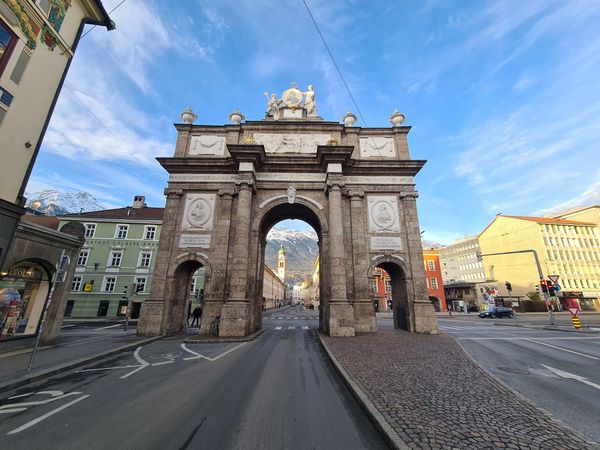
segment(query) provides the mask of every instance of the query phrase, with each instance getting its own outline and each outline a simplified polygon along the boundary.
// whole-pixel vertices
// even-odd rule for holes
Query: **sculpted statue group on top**
[[[279,100],[274,92],[270,94],[267,92],[263,93],[268,98],[266,110],[266,115],[276,120],[279,118],[279,110],[282,108],[288,108],[292,110],[305,109],[307,117],[317,117],[317,106],[315,100],[315,92],[312,85],[309,85],[306,92],[301,92],[293,82],[292,87],[283,92],[282,96]]]

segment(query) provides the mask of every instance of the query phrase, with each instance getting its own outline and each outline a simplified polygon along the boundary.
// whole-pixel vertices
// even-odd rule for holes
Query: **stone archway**
[[[260,210],[252,222],[251,233],[254,238],[252,245],[251,260],[255,265],[254,269],[255,277],[249,281],[255,288],[253,293],[254,329],[258,329],[262,326],[261,313],[261,294],[263,283],[262,278],[266,244],[266,238],[269,231],[276,223],[286,219],[299,219],[311,226],[318,236],[319,252],[319,258],[322,259],[323,241],[327,241],[328,230],[327,219],[323,213],[323,207],[316,202],[302,196],[296,197],[294,203],[290,203],[285,195],[284,197],[272,197],[261,204]],[[319,265],[319,290],[321,294],[321,300],[319,304],[319,324],[322,329],[326,327],[325,313],[328,309],[328,295],[323,289],[323,266]]]
[[[186,123],[176,125],[178,135],[174,157],[157,159],[170,175],[163,223],[150,296],[143,306],[138,329],[139,334],[148,336],[178,332],[182,308],[176,294],[181,289],[173,275],[181,264],[178,259],[182,252],[202,253],[213,270],[206,287],[204,319],[220,316],[220,336],[247,336],[261,327],[259,294],[260,270],[263,259],[265,232],[277,218],[302,217],[319,232],[322,306],[320,313],[320,329],[331,336],[351,336],[358,332],[373,332],[378,329],[372,303],[369,269],[373,261],[385,255],[396,259],[382,262],[398,272],[396,280],[410,280],[398,305],[405,304],[409,320],[407,328],[416,332],[437,333],[437,324],[427,292],[418,223],[414,177],[426,161],[411,160],[406,137],[411,127],[401,126],[400,114],[395,114],[392,128],[357,128],[350,120],[345,124],[325,121],[299,105],[288,106],[283,101],[271,106],[264,120],[243,122],[242,114],[235,115],[235,124],[219,126],[192,125],[193,114],[184,115]],[[204,325],[199,333],[208,333]]]

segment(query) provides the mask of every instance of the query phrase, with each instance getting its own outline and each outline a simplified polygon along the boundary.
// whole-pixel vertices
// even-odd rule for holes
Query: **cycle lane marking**
[[[186,351],[194,355],[194,356],[183,358],[184,361],[199,359],[205,359],[211,362],[213,362],[247,344],[248,343],[244,342],[228,350],[217,356],[212,358],[189,349],[183,342],[180,347],[185,351]]]

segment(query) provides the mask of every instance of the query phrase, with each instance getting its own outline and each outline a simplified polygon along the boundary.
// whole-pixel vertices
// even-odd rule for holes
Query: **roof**
[[[558,213],[555,213],[551,216],[555,217],[555,218],[573,214],[579,212],[584,211],[590,209],[596,208],[600,209],[600,205],[596,204],[597,205],[582,206],[571,208]]]
[[[21,221],[25,222],[32,223],[46,227],[51,229],[58,230],[59,225],[59,221],[57,217],[52,216],[38,215],[26,214],[21,217]]]
[[[66,214],[59,217],[64,220],[74,220],[101,219],[130,220],[140,219],[153,220],[162,220],[164,211],[164,208],[160,207],[143,207],[141,208],[126,207],[120,208],[87,212],[83,213]]]
[[[478,237],[481,237],[494,222],[499,218],[506,218],[522,220],[530,221],[542,224],[574,225],[596,226],[596,224],[589,222],[584,222],[564,219],[560,219],[548,217],[541,217],[519,216],[497,215],[480,233]]]
[[[501,217],[513,218],[523,220],[533,221],[539,223],[555,224],[574,225],[595,225],[594,223],[588,222],[577,221],[565,219],[552,218],[546,217],[540,217],[518,216],[506,216],[502,215]]]
[[[115,24],[109,16],[101,0],[94,0],[94,2],[96,6],[99,10],[102,17],[102,21],[99,23],[96,24],[106,26],[107,30],[113,30],[116,28]],[[91,20],[90,23],[94,23]]]

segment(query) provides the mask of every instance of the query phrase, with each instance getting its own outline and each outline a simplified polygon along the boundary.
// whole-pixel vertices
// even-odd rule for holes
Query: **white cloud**
[[[555,205],[549,208],[539,210],[533,213],[535,215],[551,215],[559,213],[575,207],[596,205],[600,204],[600,181],[597,181],[587,188],[583,193],[576,197],[567,201]]]

